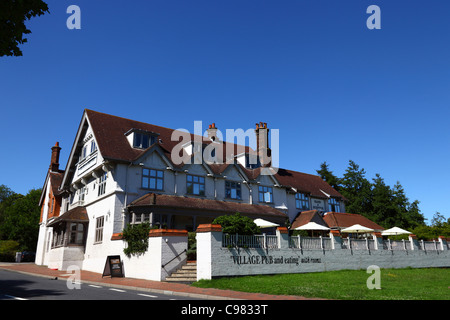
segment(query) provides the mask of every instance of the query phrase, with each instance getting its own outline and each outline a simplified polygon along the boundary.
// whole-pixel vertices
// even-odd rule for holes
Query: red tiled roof
[[[149,193],[130,203],[129,207],[155,206],[177,208],[183,208],[215,212],[213,213],[229,214],[233,214],[237,212],[247,215],[257,217],[269,217],[281,219],[283,222],[287,215],[272,207],[265,205],[250,204],[228,201],[215,200],[200,198],[179,196],[162,194]]]
[[[334,189],[326,182],[319,176],[283,169],[280,168],[275,176],[282,186],[289,186],[295,188],[299,192],[303,192],[310,193],[312,196],[322,198],[328,198],[323,192],[330,195],[331,197],[335,197],[345,199],[341,194]]]
[[[47,226],[50,226],[62,221],[81,222],[89,222],[89,218],[88,217],[86,208],[82,206],[78,206],[66,212],[62,215],[49,222]]]
[[[359,214],[344,213],[328,212],[323,218],[330,228],[338,228],[340,229],[349,227],[355,224],[359,224],[366,227],[376,230],[384,230],[384,228],[374,222],[363,216]]]
[[[58,189],[61,184],[64,175],[64,171],[59,171],[61,172],[49,172],[50,182],[53,194],[53,195],[57,196],[59,195],[59,191]]]
[[[298,214],[297,216],[292,223],[291,228],[292,229],[302,226],[310,222],[314,222],[321,225],[325,226],[329,226],[327,224],[320,215],[317,210],[312,210],[308,211],[304,211]]]

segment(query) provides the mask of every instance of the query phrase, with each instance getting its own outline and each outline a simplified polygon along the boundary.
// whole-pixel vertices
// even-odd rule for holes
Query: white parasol
[[[279,226],[279,224],[273,223],[269,221],[267,221],[263,219],[257,218],[259,219],[255,219],[254,222],[258,227],[262,228],[266,228],[275,227]]]

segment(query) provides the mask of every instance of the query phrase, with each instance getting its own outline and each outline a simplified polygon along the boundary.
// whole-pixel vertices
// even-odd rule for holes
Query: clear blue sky
[[[399,180],[411,202],[418,199],[421,211],[429,221],[437,210],[449,218],[450,180],[450,128],[450,40],[450,2],[441,0],[395,1],[369,0],[161,0],[155,1],[47,0],[51,13],[31,20],[28,25],[32,32],[23,48],[24,57],[0,57],[0,135],[1,139],[0,182],[20,194],[43,185],[50,158],[50,147],[58,140],[62,146],[61,167],[65,167],[84,108],[91,109],[172,128],[185,128],[192,131],[194,120],[202,120],[205,126],[214,121],[219,128],[253,128],[257,121],[267,122],[269,127],[280,130],[280,165],[285,168],[315,174],[321,163],[327,161],[336,175],[342,176],[351,159],[365,169],[370,180],[379,173],[391,187]],[[366,8],[373,3],[381,8],[381,30],[368,30]],[[81,30],[68,30],[66,9],[73,3],[81,8]]]

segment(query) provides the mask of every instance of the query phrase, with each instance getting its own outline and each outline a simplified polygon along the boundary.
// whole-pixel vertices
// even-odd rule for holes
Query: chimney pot
[[[54,144],[56,145],[51,148],[52,152],[51,157],[50,170],[53,171],[58,171],[59,169],[59,159],[61,147],[59,147],[59,142],[57,142]]]

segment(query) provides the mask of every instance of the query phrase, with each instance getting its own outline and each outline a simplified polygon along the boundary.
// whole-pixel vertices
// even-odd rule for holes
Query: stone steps
[[[183,266],[164,280],[167,282],[187,283],[191,284],[190,283],[197,281],[197,266],[196,262],[187,262],[187,264]]]

